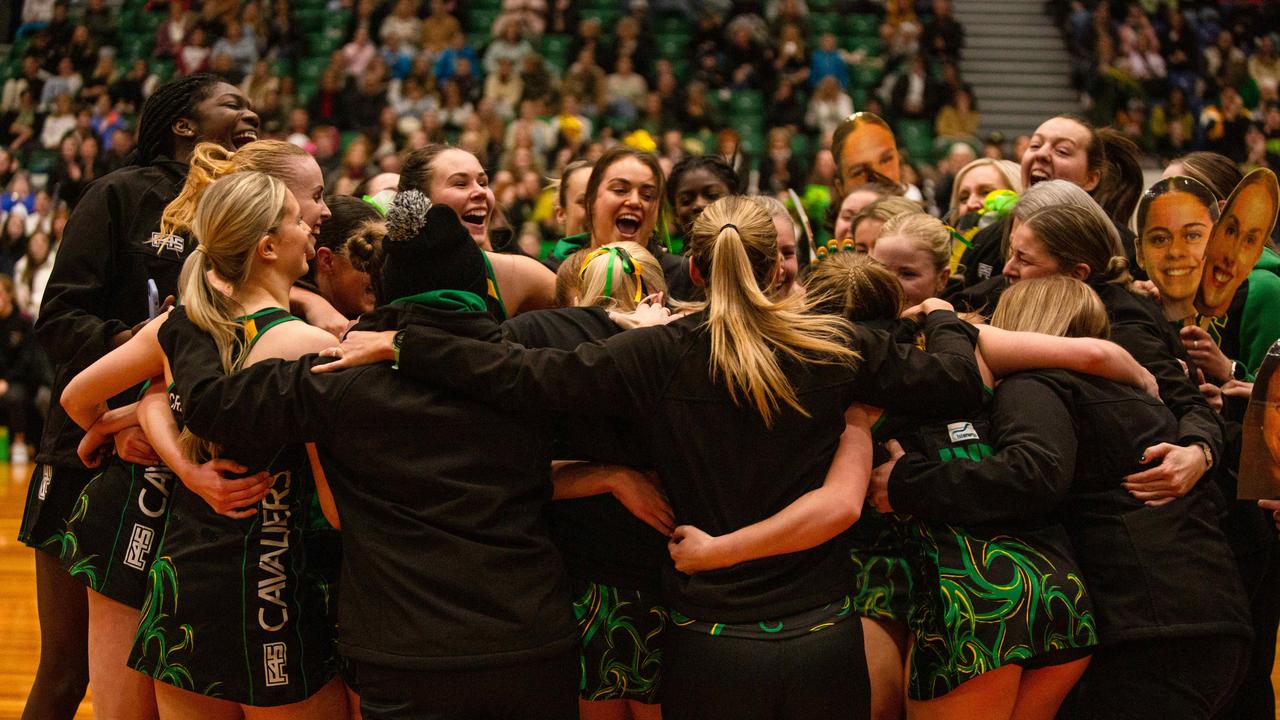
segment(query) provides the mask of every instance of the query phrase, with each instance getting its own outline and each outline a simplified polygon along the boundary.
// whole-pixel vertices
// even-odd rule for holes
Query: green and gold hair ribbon
[[[636,280],[636,289],[634,301],[639,304],[644,296],[644,283],[641,271],[642,267],[641,263],[633,258],[624,248],[608,246],[604,246],[589,253],[584,259],[579,274],[580,279],[584,278],[585,274],[593,260],[604,255],[609,256],[606,268],[606,277],[604,291],[604,297],[612,297],[613,274],[615,261],[620,262],[624,273],[633,276]]]

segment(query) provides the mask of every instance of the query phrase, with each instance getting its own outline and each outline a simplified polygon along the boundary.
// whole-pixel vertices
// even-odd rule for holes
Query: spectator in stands
[[[644,77],[635,71],[631,55],[623,55],[617,59],[615,72],[606,77],[605,86],[606,105],[609,113],[629,123],[633,123],[638,114],[638,110],[648,92],[648,86]]]
[[[391,13],[382,21],[378,31],[378,36],[381,42],[385,44],[394,38],[402,44],[415,44],[420,41],[422,34],[421,21],[414,15],[414,3],[410,0],[396,0]]]
[[[775,127],[769,130],[767,137],[767,148],[760,165],[759,190],[762,195],[785,196],[788,189],[802,190],[806,174],[803,160],[791,151],[791,131],[784,127]]]
[[[822,136],[832,133],[838,125],[854,111],[852,100],[842,89],[835,77],[827,75],[818,85],[810,99],[805,117],[805,124]]]
[[[1204,139],[1206,149],[1226,156],[1239,163],[1244,161],[1246,153],[1245,142],[1245,135],[1251,121],[1248,111],[1244,107],[1242,98],[1233,85],[1221,88],[1218,104],[1205,107],[1200,116],[1200,124]]]
[[[497,35],[490,43],[484,55],[484,73],[495,73],[498,69],[499,61],[504,58],[510,60],[514,66],[520,64],[525,56],[534,51],[528,40],[524,37],[520,22],[516,17],[508,17],[502,21],[498,28]]]
[[[934,122],[935,138],[935,146],[944,147],[956,142],[961,142],[976,146],[980,144],[978,134],[981,117],[974,106],[972,95],[968,90],[960,89],[951,96],[951,100],[938,112]]]
[[[467,60],[473,67],[478,61],[475,50],[466,44],[465,37],[460,33],[453,37],[452,44],[440,52],[433,66],[435,76],[438,84],[452,78],[458,72],[458,60],[463,59]]]
[[[437,98],[427,93],[420,80],[415,76],[410,76],[402,80],[393,80],[388,85],[388,101],[391,109],[398,119],[409,118],[419,118],[424,112],[440,107]]]
[[[352,39],[341,48],[342,57],[347,75],[354,78],[359,77],[378,54],[378,48],[371,40],[367,28],[358,26]]]
[[[145,98],[149,96],[159,82],[158,78],[150,72],[146,60],[142,58],[138,58],[133,61],[128,72],[111,85],[107,92],[122,105],[123,111],[132,113],[140,109]]]
[[[773,52],[771,48],[756,41],[752,35],[752,22],[749,16],[738,16],[729,25],[727,31],[728,41],[723,50],[726,68],[729,75],[730,89],[763,89],[765,81],[765,68],[772,68]]]
[[[1154,34],[1148,30],[1138,33],[1128,32],[1126,27],[1126,32],[1121,33],[1120,53],[1116,61],[1116,67],[1138,83],[1148,97],[1159,97],[1164,95],[1165,80],[1167,75],[1167,69],[1163,58],[1158,51]]]
[[[343,84],[341,78],[341,71],[333,67],[328,67],[322,73],[319,86],[311,101],[308,112],[313,121],[325,124],[347,126],[346,111],[343,100]]]
[[[603,37],[603,30],[600,20],[595,17],[588,17],[581,20],[569,49],[568,57],[576,59],[581,57],[583,49],[592,49],[598,64],[600,58],[608,54]]]
[[[134,138],[132,132],[125,127],[118,127],[110,133],[110,146],[104,155],[103,162],[103,173],[109,173],[126,166],[126,159],[134,147]]]
[[[574,96],[579,101],[582,112],[591,118],[599,115],[604,106],[605,94],[605,74],[596,62],[596,52],[591,46],[585,46],[579,52],[575,61],[564,75],[561,84],[561,93],[566,96]]]
[[[653,45],[652,38],[641,37],[642,29],[640,22],[634,16],[626,16],[619,20],[615,29],[614,40],[609,50],[609,57],[604,64],[607,68],[616,71],[617,63],[623,58],[630,58],[634,71],[648,78],[654,68],[651,49]]]
[[[544,32],[547,4],[545,0],[502,0],[502,13],[495,21],[494,26],[491,30],[494,35],[498,34],[498,24],[510,20],[517,22],[530,36],[540,36]]]
[[[1247,75],[1247,62],[1243,51],[1235,45],[1234,37],[1230,30],[1223,29],[1218,34],[1214,44],[1204,50],[1204,66],[1207,77],[1215,81],[1218,88],[1230,87],[1237,88]]]
[[[522,100],[532,100],[547,103],[552,100],[556,90],[556,79],[549,70],[546,63],[541,55],[537,53],[531,53],[525,57],[520,69],[520,77],[523,87]]]
[[[456,79],[450,79],[443,84],[441,104],[439,110],[441,120],[446,130],[456,132],[461,130],[466,120],[474,114],[474,105],[464,97]]]
[[[844,54],[838,47],[836,36],[832,33],[825,33],[821,36],[819,48],[813,52],[810,64],[809,84],[816,89],[823,79],[827,77],[833,77],[842,90],[848,88],[848,66],[844,58]]]
[[[211,53],[215,58],[220,55],[226,55],[230,57],[234,65],[239,72],[247,74],[252,70],[253,65],[258,59],[258,50],[256,42],[252,34],[248,32],[245,25],[238,18],[227,23],[223,36],[213,44]]]
[[[39,120],[36,110],[36,105],[31,90],[23,88],[19,93],[17,107],[4,115],[3,120],[0,124],[4,131],[4,138],[10,151],[18,151],[23,150],[36,140],[36,130]]]
[[[25,205],[15,204],[8,213],[0,230],[0,271],[9,272],[15,265],[14,259],[23,252],[27,242],[28,233],[26,229],[26,222],[28,211]]]
[[[294,49],[295,37],[289,10],[289,2],[274,2],[272,6],[272,15],[268,22],[268,31],[269,43],[274,50],[277,58],[281,59],[295,57]]]
[[[770,127],[785,127],[793,133],[799,132],[805,124],[805,112],[795,91],[795,86],[785,78],[780,78],[776,84],[769,103],[766,103],[766,121]]]
[[[442,52],[447,48],[454,46],[456,38],[462,37],[462,31],[460,23],[449,11],[449,3],[445,0],[431,0],[430,7],[430,14],[421,22],[421,47],[430,56],[434,56]]]
[[[88,181],[92,180],[92,175],[87,176],[80,157],[80,148],[83,142],[93,142],[96,150],[96,139],[82,141],[75,133],[67,133],[58,146],[59,157],[49,177],[47,186],[51,192],[65,200],[73,209]]]
[[[105,95],[109,92],[109,88],[118,78],[114,55],[103,53],[87,78],[84,86],[81,91],[81,99],[86,103],[94,103],[99,96]]]
[[[260,59],[254,63],[251,73],[240,83],[240,89],[249,100],[252,106],[259,108],[266,104],[267,94],[278,92],[279,86],[279,79],[272,74],[268,60]]]
[[[393,35],[382,46],[381,58],[389,73],[391,80],[402,80],[411,73],[416,59],[415,50],[401,41],[398,37]]]
[[[27,238],[24,255],[18,259],[14,267],[14,276],[16,287],[16,298],[19,309],[33,320],[37,319],[45,288],[55,260],[55,251],[51,249],[49,233],[38,231]]]
[[[953,60],[958,59],[965,44],[964,28],[953,16],[950,0],[932,0],[933,17],[925,27],[921,41],[921,48],[928,53]]]
[[[75,129],[76,121],[71,95],[63,93],[55,97],[54,104],[54,110],[45,118],[40,137],[41,146],[51,150],[56,149],[65,135]]]
[[[0,275],[0,396],[3,400],[11,436],[10,459],[13,463],[25,465],[30,457],[26,441],[26,431],[31,421],[43,416],[50,399],[51,371],[45,376],[41,371],[40,350],[34,336],[31,319],[23,314],[16,306],[14,281],[7,275]]]
[[[1163,53],[1170,84],[1179,86],[1188,91],[1193,90],[1200,70],[1201,56],[1195,30],[1188,25],[1185,15],[1173,4],[1166,4],[1165,9],[1165,17],[1164,30],[1160,37],[1159,45]]]
[[[1274,34],[1264,33],[1257,38],[1255,53],[1249,59],[1247,67],[1250,76],[1258,86],[1259,90],[1264,98],[1276,99],[1278,82],[1280,84],[1280,59],[1277,55],[1276,40]]]
[[[804,0],[768,0],[765,7],[765,17],[771,25],[803,27],[809,12],[808,8]]]
[[[553,0],[546,17],[545,32],[560,35],[572,34],[578,26],[579,20],[577,7],[578,3],[573,0]]]
[[[1181,85],[1171,85],[1166,103],[1156,105],[1151,111],[1148,123],[1148,142],[1152,149],[1163,158],[1170,159],[1183,155],[1190,151],[1195,138],[1196,118],[1188,106],[1186,92]]]
[[[65,56],[71,59],[74,70],[82,79],[92,73],[98,59],[98,47],[90,35],[87,27],[82,24],[74,27],[71,42],[66,46]]]
[[[186,41],[178,52],[176,63],[178,72],[183,75],[197,74],[207,70],[211,57],[211,50],[204,27],[196,26],[187,34]]]
[[[57,74],[46,81],[41,92],[39,104],[42,110],[49,111],[54,109],[56,98],[61,95],[74,99],[78,94],[83,85],[83,78],[75,69],[72,60],[69,56],[64,55],[57,62]]]
[[[29,90],[34,98],[40,98],[47,75],[41,71],[39,60],[31,55],[25,55],[22,60],[20,73],[6,80],[3,87],[3,95],[0,99],[0,113],[7,113],[19,108],[19,95],[24,89]]]
[[[677,120],[680,124],[680,129],[687,135],[695,135],[705,132],[709,133],[717,131],[721,126],[720,119],[707,100],[707,86],[700,82],[693,82],[688,86],[683,111],[677,115]]]
[[[937,111],[937,86],[929,76],[924,56],[918,54],[913,56],[907,68],[894,83],[890,95],[890,111],[893,118],[932,119]]]
[[[807,82],[810,72],[808,54],[801,27],[794,24],[787,24],[782,26],[777,46],[778,49],[773,62],[774,66],[773,70],[778,82],[786,81],[792,85],[803,85]]]

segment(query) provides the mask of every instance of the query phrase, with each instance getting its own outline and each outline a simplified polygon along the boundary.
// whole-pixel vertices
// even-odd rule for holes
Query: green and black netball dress
[[[247,705],[272,706],[302,701],[320,689],[336,673],[335,630],[329,611],[329,581],[318,569],[325,563],[308,555],[313,530],[324,526],[304,445],[288,445],[263,458],[231,455],[252,469],[267,468],[276,479],[252,517],[236,520],[215,513],[200,497],[175,483],[169,521],[150,571],[141,620],[130,662],[132,667],[170,685]],[[297,318],[280,309],[269,309],[241,319],[247,350],[271,327]],[[204,336],[179,307],[172,312],[164,327],[168,332]],[[181,422],[182,399],[171,390],[170,403]]]
[[[90,589],[133,608],[142,607],[150,568],[165,528],[173,489],[180,482],[169,468],[163,465],[143,467],[113,456],[89,482],[79,496],[63,532],[58,536],[61,543],[61,563],[70,575],[80,580]]]
[[[908,696],[915,700],[933,700],[982,674],[1012,663],[1034,669],[1070,661],[1087,654],[1098,642],[1095,619],[1084,581],[1072,556],[1065,530],[1054,521],[1012,523],[998,527],[956,525],[897,515],[895,526],[909,555],[913,579],[909,619],[915,640],[910,660]],[[906,452],[917,452],[940,461],[979,461],[992,454],[987,422],[981,412],[972,420],[922,424],[916,418],[882,416],[875,429],[876,439],[898,439]]]

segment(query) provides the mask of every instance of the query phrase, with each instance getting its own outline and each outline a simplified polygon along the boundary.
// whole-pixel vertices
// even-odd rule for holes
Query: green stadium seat
[[[656,35],[655,42],[659,56],[665,58],[677,58],[684,57],[687,53],[687,48],[691,37],[687,34],[661,33]]]
[[[296,73],[296,79],[299,84],[306,82],[306,83],[317,84],[327,65],[328,61],[327,55],[315,57],[300,59],[297,64]]]
[[[854,51],[863,50],[868,56],[877,57],[881,55],[881,43],[879,37],[869,36],[848,36],[844,38],[843,45],[846,49],[852,52]]]
[[[881,74],[881,69],[869,64],[857,64],[852,66],[850,76],[852,85],[865,88],[874,87],[880,82]]]
[[[317,9],[295,9],[293,13],[293,19],[300,29],[306,33],[317,33],[323,31],[326,25],[326,11],[322,8]]]
[[[900,147],[906,150],[911,160],[915,162],[932,162],[933,144],[932,124],[929,120],[902,119],[895,122],[895,137]]]
[[[466,44],[481,55],[484,49],[488,46],[492,38],[491,32],[474,32],[466,33]]]
[[[27,169],[34,174],[47,174],[56,166],[58,159],[58,155],[57,151],[48,149],[42,147],[33,150],[27,164]]]
[[[808,34],[813,37],[818,37],[825,33],[840,33],[840,16],[833,13],[821,13],[813,12],[808,17],[807,24]]]
[[[622,13],[618,7],[611,5],[579,9],[579,15],[582,20],[594,18],[599,20],[605,35],[613,35],[613,25],[620,17]]]
[[[149,67],[161,82],[165,82],[172,78],[175,70],[175,61],[167,58],[158,58],[153,60],[149,63]]]
[[[541,53],[548,62],[562,70],[567,67],[569,49],[572,43],[572,37],[565,34],[545,34],[542,39],[541,48]]]
[[[808,136],[801,133],[794,133],[790,140],[790,148],[793,155],[800,158],[810,158],[810,145]]]
[[[729,100],[729,109],[735,115],[763,115],[764,105],[763,93],[757,90],[740,90],[731,92]]]
[[[688,34],[692,26],[691,22],[687,18],[680,16],[672,16],[668,15],[657,18],[654,22],[653,29],[656,34]]]
[[[501,13],[500,8],[495,8],[477,7],[473,6],[468,9],[467,16],[467,29],[474,32],[491,32],[494,23]]]
[[[879,33],[880,20],[874,15],[858,14],[852,14],[844,17],[844,26],[846,34],[854,36],[867,36],[878,37]]]

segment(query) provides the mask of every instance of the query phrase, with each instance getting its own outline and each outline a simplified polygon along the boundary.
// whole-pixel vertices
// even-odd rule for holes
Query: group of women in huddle
[[[1097,195],[1108,176],[1104,138],[1076,118],[1053,118],[1039,128],[1017,176],[1002,164],[975,164],[956,177],[956,225],[994,189],[1022,191],[1003,218],[966,219],[979,233],[967,237],[901,199],[893,133],[875,116],[853,116],[835,135],[834,242],[796,273],[797,225],[781,202],[738,195],[734,171],[713,157],[688,158],[666,176],[654,156],[622,146],[562,174],[557,212],[566,232],[548,264],[487,249],[494,200],[481,164],[465,150],[435,145],[409,154],[390,208],[325,195],[314,158],[284,142],[255,140],[257,120],[236,89],[201,75],[159,89],[142,112],[140,162],[91,186],[69,224],[40,323],[42,336],[58,337],[63,427],[42,450],[22,535],[37,551],[44,650],[33,702],[56,708],[91,681],[101,717],[392,718],[887,718],[1218,717],[1246,675],[1256,617],[1222,523],[1230,506],[1218,479],[1231,464],[1223,422],[1184,368],[1207,368],[1150,299],[1136,293],[1127,255],[1154,274],[1156,249],[1139,238],[1132,254]],[[966,286],[956,271],[962,253],[989,270]],[[962,318],[942,295],[963,299],[988,319]],[[667,208],[684,253],[664,241]]]

